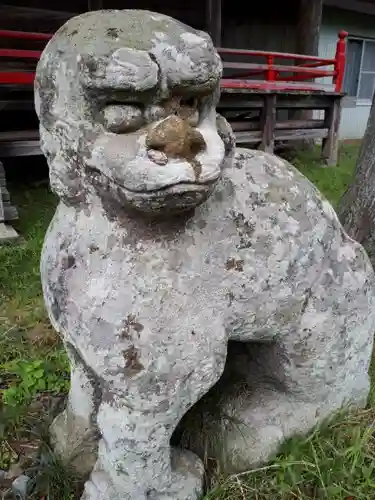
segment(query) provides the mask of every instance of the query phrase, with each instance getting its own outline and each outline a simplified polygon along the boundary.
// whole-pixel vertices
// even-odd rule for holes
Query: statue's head
[[[107,203],[112,203],[119,209],[132,207],[147,213],[179,212],[192,209],[207,199],[220,177],[226,154],[223,142],[217,131],[215,107],[219,98],[219,84],[222,68],[220,59],[208,35],[197,31],[167,16],[141,10],[107,10],[87,13],[69,20],[55,35],[44,51],[38,65],[35,83],[35,96],[36,108],[40,121],[41,145],[50,167],[51,186],[61,199],[70,204],[87,201],[90,195],[98,196]]]

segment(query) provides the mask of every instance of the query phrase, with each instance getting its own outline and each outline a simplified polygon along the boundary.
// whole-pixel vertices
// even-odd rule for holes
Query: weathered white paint
[[[375,16],[367,15],[335,8],[324,8],[319,47],[319,54],[323,57],[334,57],[336,49],[338,31],[343,30],[347,31],[349,35],[364,38],[371,38],[375,39]],[[371,105],[370,101],[365,102],[363,101],[358,102],[354,99],[350,98],[344,98],[340,129],[340,139],[360,139],[363,137],[366,127]],[[329,81],[329,79],[322,79],[322,81]]]

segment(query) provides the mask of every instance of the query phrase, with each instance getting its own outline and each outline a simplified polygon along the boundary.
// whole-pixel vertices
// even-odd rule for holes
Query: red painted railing
[[[238,49],[218,48],[218,52],[222,57],[224,70],[236,70],[236,73],[225,75],[222,81],[222,87],[234,89],[285,90],[317,90],[312,84],[300,82],[308,82],[316,78],[332,77],[332,82],[335,92],[341,92],[343,83],[346,59],[346,44],[347,32],[341,31],[338,39],[335,57],[334,59],[297,54]],[[265,64],[242,62],[228,62],[224,59],[226,55],[241,57],[244,62],[246,57],[254,59],[261,58],[266,60]],[[276,64],[274,60],[293,60],[295,64]],[[333,69],[321,69],[330,65]],[[257,80],[249,78],[253,76],[261,78]]]
[[[258,51],[239,49],[217,48],[224,61],[223,63],[224,69],[234,69],[237,73],[225,76],[222,81],[222,88],[243,89],[257,89],[262,90],[276,88],[280,90],[310,90],[314,87],[306,82],[318,78],[330,76],[336,92],[341,92],[344,76],[346,56],[346,41],[347,33],[343,31],[339,33],[335,58],[331,59],[297,54]],[[0,71],[0,84],[32,84],[35,76],[34,67],[30,70],[21,69],[5,71]],[[20,61],[35,60],[35,65],[42,52],[41,50],[31,50],[4,48],[0,49],[0,61]],[[47,42],[52,36],[51,34],[23,32],[4,30],[0,30],[0,39],[12,39],[33,42]],[[244,60],[247,57],[266,59],[266,64],[258,64],[242,62],[225,62],[225,55],[241,56]],[[275,64],[275,60],[294,60],[294,65]],[[250,80],[251,76],[261,77],[261,80]],[[328,70],[321,67],[332,66],[333,68]]]
[[[13,61],[20,62],[28,60],[34,60],[36,65],[43,50],[29,50],[4,48],[0,50],[0,84],[26,84],[33,85],[35,74],[34,70],[14,69],[6,71],[1,71],[1,60],[11,62]],[[7,39],[22,40],[32,42],[43,42],[47,43],[52,36],[51,34],[13,31],[9,30],[0,30],[0,39]],[[5,63],[2,67],[6,67]]]

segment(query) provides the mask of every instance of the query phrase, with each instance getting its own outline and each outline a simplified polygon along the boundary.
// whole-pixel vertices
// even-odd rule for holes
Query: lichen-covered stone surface
[[[330,204],[288,162],[261,152],[233,149],[233,135],[226,121],[215,113],[221,64],[208,36],[167,17],[145,11],[95,11],[70,20],[49,43],[39,63],[36,80],[36,108],[40,118],[42,146],[50,167],[51,184],[61,201],[46,236],[41,262],[44,295],[51,321],[64,340],[72,366],[72,385],[66,410],[51,428],[56,449],[67,459],[79,459],[81,475],[88,475],[83,500],[197,500],[202,493],[204,472],[201,459],[206,454],[221,461],[227,471],[246,469],[268,458],[289,435],[306,431],[343,404],[364,405],[369,389],[368,371],[375,320],[374,274],[364,250],[344,233]],[[172,443],[187,443],[191,451],[170,447]]]

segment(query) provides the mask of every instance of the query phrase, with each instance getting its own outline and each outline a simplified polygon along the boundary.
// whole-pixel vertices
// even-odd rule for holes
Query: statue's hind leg
[[[356,286],[354,275],[348,275],[346,279],[353,281],[329,293],[326,289],[327,276],[323,276],[301,303],[300,320],[287,328],[281,328],[273,343],[231,342],[224,375],[212,392],[201,401],[199,414],[191,412],[190,419],[200,418],[204,430],[200,436],[190,436],[191,449],[200,454],[206,451],[221,462],[223,470],[232,471],[245,470],[269,459],[283,441],[295,434],[308,432],[314,425],[345,405],[365,406],[369,388],[368,368],[371,357],[374,330],[373,293],[365,282]],[[206,408],[210,395],[219,411],[219,416],[213,417],[212,411],[207,412]],[[189,430],[190,423],[186,421],[183,430]],[[214,418],[221,419],[219,424]]]

